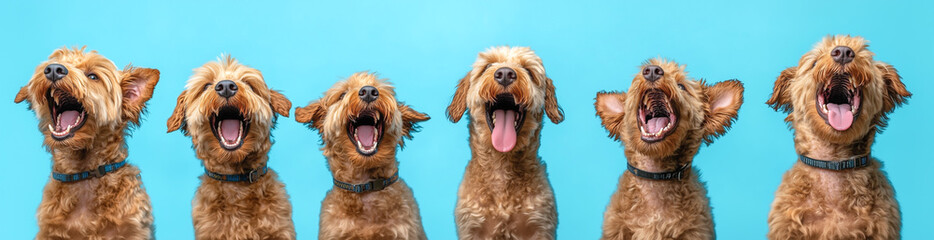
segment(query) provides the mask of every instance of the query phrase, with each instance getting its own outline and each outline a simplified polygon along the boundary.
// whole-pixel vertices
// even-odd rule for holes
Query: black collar
[[[263,176],[267,173],[267,166],[263,165],[262,167],[254,169],[249,169],[243,174],[223,174],[212,172],[205,168],[205,175],[213,179],[221,181],[234,182],[246,182],[253,183],[259,180]]]
[[[379,191],[386,188],[394,183],[399,179],[397,170],[392,176],[388,178],[384,178],[376,179],[372,181],[366,183],[360,184],[352,184],[340,181],[335,178],[333,180],[334,186],[338,187],[338,188],[357,193],[361,193],[375,191]]]
[[[686,177],[686,170],[690,169],[690,164],[686,164],[680,167],[673,171],[667,172],[650,172],[639,169],[635,167],[627,162],[627,170],[634,175],[643,178],[654,180],[668,180],[675,179],[680,180],[684,177]]]
[[[95,177],[99,178],[107,174],[115,171],[121,168],[126,165],[126,158],[120,162],[102,165],[98,166],[96,170],[81,172],[73,174],[67,174],[52,172],[52,178],[61,182],[73,182],[87,179]]]
[[[864,156],[857,157],[840,161],[833,161],[819,160],[815,159],[799,154],[799,158],[801,162],[807,165],[814,167],[823,169],[836,170],[838,171],[843,170],[860,168],[869,165],[870,155],[868,154]]]

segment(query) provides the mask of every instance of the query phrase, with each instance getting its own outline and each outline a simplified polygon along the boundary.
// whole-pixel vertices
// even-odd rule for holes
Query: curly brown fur
[[[84,48],[76,49],[63,48],[54,51],[47,60],[38,66],[31,80],[16,95],[15,102],[27,101],[39,120],[39,129],[45,136],[44,144],[52,156],[52,172],[70,174],[94,170],[99,166],[124,161],[128,155],[125,140],[129,127],[138,125],[140,117],[159,78],[159,70],[127,66],[121,71],[109,60],[93,51],[86,52]],[[139,177],[140,170],[130,163],[118,170],[97,178],[65,183],[50,178],[45,188],[37,214],[39,229],[36,239],[149,239],[153,237],[153,219],[150,201]],[[44,71],[51,64],[60,64],[67,69],[67,76],[54,82],[46,78]],[[60,114],[74,108],[80,115],[71,129]],[[73,104],[67,108],[65,102],[77,103],[81,107],[75,108]]]
[[[271,129],[275,126],[276,114],[288,117],[291,104],[283,94],[268,88],[260,71],[238,63],[234,58],[227,56],[215,62],[210,62],[196,69],[178,99],[176,108],[167,122],[169,132],[181,129],[186,136],[190,136],[197,156],[208,171],[223,174],[243,174],[250,170],[266,166],[271,145]],[[295,239],[295,232],[291,216],[291,205],[283,183],[279,181],[276,172],[269,168],[267,173],[254,182],[225,182],[202,175],[200,184],[192,202],[192,216],[196,239]],[[235,148],[229,147],[224,137],[214,132],[221,132],[215,120],[221,118],[221,112],[225,109],[234,109],[241,121],[240,135],[236,141],[242,144]],[[215,90],[216,83],[225,80],[232,80],[239,89],[231,98],[221,97]]]
[[[459,238],[464,239],[554,239],[557,222],[557,215],[554,195],[547,177],[545,166],[537,155],[543,118],[545,114],[555,123],[561,122],[564,117],[556,99],[552,80],[546,76],[541,59],[528,47],[494,47],[480,53],[470,72],[460,81],[447,113],[452,122],[458,122],[466,110],[468,114],[472,158],[467,167],[459,190],[455,216]],[[495,123],[487,123],[492,119],[489,108],[503,95],[512,97],[518,110],[516,116],[524,114],[524,118],[518,117],[514,148],[497,150],[492,139]],[[504,87],[495,80],[496,70],[506,67],[515,72],[515,81]]]
[[[739,81],[730,80],[711,85],[689,78],[683,66],[673,62],[660,59],[651,59],[640,67],[640,72],[651,66],[659,66],[663,72],[661,77],[652,83],[641,74],[636,75],[628,92],[601,92],[597,94],[595,107],[604,127],[609,131],[610,137],[623,142],[627,162],[640,169],[652,172],[669,172],[691,163],[702,142],[710,144],[714,138],[725,133],[735,119],[743,100],[743,86]],[[635,176],[627,171],[620,178],[617,191],[613,194],[605,214],[602,239],[714,239],[715,235],[709,202],[704,185],[699,180],[697,170],[692,167],[685,178],[666,180],[651,180]],[[671,124],[667,129],[656,132],[642,125],[647,125],[648,107],[657,103],[666,103],[668,107],[666,122]],[[660,91],[665,95],[656,95]],[[659,133],[656,139],[654,133]]]
[[[398,163],[395,156],[397,146],[402,147],[404,138],[410,139],[418,127],[416,123],[429,120],[429,116],[419,112],[396,100],[394,89],[389,82],[370,73],[361,72],[337,83],[325,93],[322,98],[311,102],[308,106],[296,108],[296,121],[307,124],[321,134],[323,145],[322,150],[328,161],[329,168],[334,178],[340,181],[353,184],[361,184],[382,178],[389,178],[398,171]],[[333,187],[322,202],[320,221],[319,239],[426,239],[417,205],[412,192],[401,177],[397,182],[379,191],[357,193]],[[373,126],[378,137],[372,139],[375,145],[363,144],[364,138],[356,136],[364,118],[369,119],[364,127]],[[360,92],[366,91],[365,86],[374,87],[379,93],[377,98],[371,102],[363,101]]]
[[[774,91],[767,103],[774,108],[790,113],[785,120],[794,128],[796,152],[815,159],[832,160],[848,159],[869,154],[875,134],[886,126],[887,114],[906,101],[910,95],[893,66],[873,59],[873,53],[867,49],[867,41],[860,37],[840,36],[827,36],[800,59],[798,66],[785,69],[776,80]],[[900,211],[891,185],[881,168],[881,163],[873,158],[870,165],[862,168],[839,171],[814,168],[797,161],[787,173],[777,191],[768,220],[770,239],[900,239]],[[833,82],[834,76],[848,76],[844,88],[861,93],[860,104],[852,104],[857,108],[850,127],[843,130],[836,129],[819,112],[818,94]],[[837,46],[847,46],[855,52],[852,62],[842,64],[835,62],[832,55]]]

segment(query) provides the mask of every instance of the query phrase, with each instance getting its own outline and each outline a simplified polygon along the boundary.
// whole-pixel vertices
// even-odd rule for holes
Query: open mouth
[[[371,156],[377,152],[379,142],[382,137],[383,129],[383,120],[379,113],[371,111],[364,111],[357,116],[349,119],[348,128],[348,135],[355,146],[358,153],[365,156]]]
[[[221,147],[229,151],[235,150],[241,147],[245,136],[249,129],[250,123],[249,121],[245,119],[238,108],[231,106],[225,106],[220,108],[216,114],[211,117],[212,131],[217,139],[219,140]]]
[[[660,141],[673,132],[677,125],[677,115],[669,100],[667,95],[663,91],[656,89],[650,89],[644,93],[638,113],[639,121],[639,127],[641,134],[641,140],[651,143]]]
[[[84,125],[86,118],[86,112],[82,104],[76,98],[66,91],[58,89],[52,88],[46,94],[52,121],[48,126],[51,136],[54,140],[61,141],[69,138]]]
[[[488,125],[491,130],[491,137],[492,143],[495,149],[500,152],[510,152],[515,146],[517,133],[523,124],[525,115],[525,110],[515,102],[515,98],[510,94],[505,93],[497,95],[496,99],[487,105],[487,121]]]
[[[861,91],[850,83],[849,74],[836,74],[831,79],[828,84],[818,91],[817,98],[817,106],[819,115],[833,128],[838,131],[845,131],[851,127],[854,119],[859,115],[861,95]]]

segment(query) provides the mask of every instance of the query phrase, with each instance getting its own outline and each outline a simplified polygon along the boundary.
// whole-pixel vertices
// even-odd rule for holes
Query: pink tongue
[[[514,148],[516,141],[516,131],[515,127],[516,113],[512,110],[495,110],[493,114],[497,118],[491,135],[493,145],[496,150],[502,152],[507,152]]]
[[[648,121],[644,126],[647,133],[652,133],[652,134],[660,132],[662,128],[663,128],[668,125],[669,121],[670,121],[668,117],[656,117],[649,120]]]
[[[229,143],[237,143],[240,131],[240,120],[222,120],[221,125],[221,134],[225,141]]]
[[[829,103],[826,105],[828,109],[828,116],[827,114],[828,121],[833,128],[839,131],[843,131],[849,129],[853,121],[853,115],[850,104],[833,104]]]
[[[79,116],[79,112],[77,111],[72,110],[70,111],[66,111],[61,113],[59,117],[56,130],[59,131],[65,130],[68,126],[75,124]]]
[[[370,125],[363,125],[356,128],[356,132],[357,138],[360,143],[363,147],[368,149],[372,147],[374,142],[374,137],[375,127]]]

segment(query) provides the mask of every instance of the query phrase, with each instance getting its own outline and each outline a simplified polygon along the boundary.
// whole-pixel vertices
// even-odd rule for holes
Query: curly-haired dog
[[[641,66],[640,73],[635,76],[628,92],[601,92],[597,94],[595,108],[611,138],[622,141],[628,161],[627,170],[622,176],[606,210],[603,228],[603,239],[714,239],[715,235],[709,202],[704,185],[699,180],[698,171],[690,166],[702,142],[709,145],[716,137],[725,133],[735,119],[743,100],[743,85],[738,81],[732,79],[708,86],[704,80],[696,81],[688,77],[683,65],[661,59],[651,59]]]
[[[547,177],[545,166],[538,155],[543,116],[547,115],[556,125],[564,119],[563,112],[558,105],[552,80],[546,76],[542,60],[528,47],[494,47],[480,53],[471,70],[459,83],[447,113],[450,120],[455,123],[468,111],[472,160],[468,163],[459,191],[455,214],[459,237],[465,239],[554,239],[557,222],[557,215],[554,195]]]
[[[268,153],[272,144],[271,131],[276,122],[277,114],[288,117],[291,103],[283,94],[268,88],[260,71],[241,64],[229,55],[216,62],[209,62],[196,69],[177,101],[177,106],[167,122],[169,132],[181,129],[186,136],[190,136],[197,156],[202,161],[205,171],[193,201],[192,217],[197,239],[295,239],[295,232],[291,216],[291,205],[283,183],[279,181],[276,173],[267,167]]]
[[[766,104],[790,114],[785,120],[794,130],[795,146],[799,159],[786,174],[777,191],[768,220],[770,239],[900,239],[900,211],[891,184],[880,169],[882,164],[870,155],[870,149],[876,133],[881,131],[887,124],[887,115],[911,96],[893,66],[873,59],[873,53],[867,49],[867,41],[860,37],[840,36],[828,36],[802,57],[797,66],[783,70],[775,83],[772,95]]]
[[[307,124],[320,133],[323,144],[322,150],[328,161],[329,169],[332,173],[334,188],[329,191],[322,203],[319,239],[426,239],[417,204],[411,190],[398,175],[398,163],[395,156],[397,146],[402,147],[404,138],[410,139],[418,129],[417,122],[428,121],[429,117],[396,100],[394,89],[387,81],[371,73],[361,72],[337,83],[325,93],[321,99],[311,102],[308,106],[296,108],[296,121]]]
[[[86,52],[85,48],[77,49],[62,48],[54,51],[47,60],[38,66],[28,84],[20,89],[15,98],[15,102],[27,101],[39,120],[39,129],[45,136],[44,144],[52,156],[52,178],[46,185],[37,215],[39,228],[36,239],[148,239],[153,237],[153,220],[150,201],[140,179],[140,171],[137,167],[127,163],[128,150],[124,139],[131,127],[139,125],[140,117],[159,79],[159,71],[155,69],[139,68],[128,66],[121,71],[111,61],[94,51]]]

